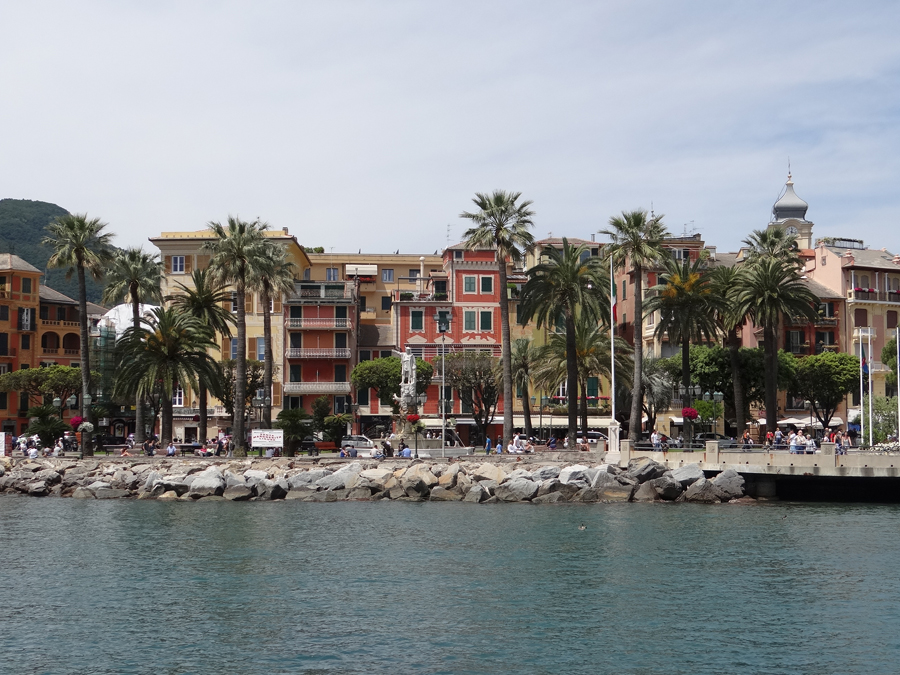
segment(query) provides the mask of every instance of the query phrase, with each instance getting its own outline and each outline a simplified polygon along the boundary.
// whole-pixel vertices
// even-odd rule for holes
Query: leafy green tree
[[[322,434],[326,429],[326,418],[331,416],[331,400],[325,395],[315,398],[311,407],[312,417],[312,427],[315,432]]]
[[[643,273],[667,255],[661,243],[668,233],[662,222],[663,215],[650,217],[644,209],[628,212],[623,212],[621,216],[611,218],[609,224],[611,229],[599,231],[611,237],[612,243],[604,249],[613,267],[623,269],[629,264],[634,280],[634,327],[633,382],[642,382],[643,352]],[[629,440],[636,442],[641,434],[642,402],[639,396],[632,399],[629,427]]]
[[[162,301],[161,288],[162,266],[156,254],[146,253],[141,249],[132,247],[125,250],[120,250],[116,252],[106,274],[106,285],[102,299],[104,303],[113,304],[126,301],[132,305],[132,327],[137,329],[141,322],[140,305]],[[145,433],[143,415],[144,403],[139,393],[135,402],[135,439],[137,443],[143,442]]]
[[[667,334],[671,343],[681,343],[682,368],[682,385],[688,390],[691,378],[690,355],[691,343],[710,342],[717,336],[718,326],[716,320],[716,313],[725,309],[726,304],[721,297],[713,293],[713,280],[711,272],[704,261],[697,259],[692,263],[688,260],[680,261],[668,257],[663,263],[664,270],[659,277],[660,283],[651,289],[653,294],[644,305],[644,311],[648,314],[659,311],[659,319],[656,323],[655,335],[660,339]],[[684,425],[686,441],[689,445],[693,437],[691,421],[685,418]],[[684,405],[689,406],[691,402],[689,397]]]
[[[103,231],[108,226],[97,218],[89,219],[86,214],[60,216],[46,228],[48,234],[41,242],[52,249],[53,253],[48,261],[48,267],[65,269],[67,280],[74,274],[78,280],[78,288],[82,381],[82,415],[90,420],[90,408],[85,398],[89,394],[91,382],[89,339],[88,329],[86,279],[87,274],[99,281],[112,257],[111,241],[114,234]],[[83,454],[93,456],[90,432],[83,435]]]
[[[205,326],[193,316],[179,313],[171,308],[155,308],[149,320],[145,320],[137,329],[130,327],[117,345],[118,366],[114,394],[125,396],[157,394],[160,398],[162,412],[161,439],[166,441],[172,438],[173,403],[172,399],[177,386],[196,388],[198,376],[202,375],[207,381],[216,382],[217,365],[207,352],[215,347]]]
[[[218,345],[217,335],[226,338],[231,338],[231,328],[235,323],[234,315],[224,307],[231,301],[231,295],[220,282],[216,282],[207,269],[196,269],[191,274],[191,287],[176,281],[176,292],[166,297],[166,301],[177,311],[191,315],[200,321],[210,333],[211,338]],[[199,409],[198,438],[207,439],[208,418],[207,414],[209,385],[201,374],[198,378],[198,401]]]
[[[514,383],[517,389],[521,391],[525,432],[526,437],[530,438],[533,434],[529,396],[533,369],[537,362],[538,352],[529,338],[519,338],[513,342],[511,354],[511,364]]]
[[[441,356],[435,360],[436,367],[445,368],[445,384],[455,389],[464,406],[472,410],[472,415],[481,438],[486,438],[488,429],[493,420],[500,393],[499,386],[498,359],[485,352],[463,351],[446,354],[443,358],[445,366],[441,366]]]
[[[59,398],[64,401],[74,394],[78,394],[81,390],[82,384],[82,374],[80,369],[68,366],[54,365],[44,368],[28,368],[10,372],[0,375],[0,391],[18,391],[23,392],[30,398],[36,398],[40,400]],[[93,372],[91,378],[99,378],[99,373]]]
[[[264,374],[263,389],[269,397],[272,391],[274,364],[274,358],[272,345],[271,308],[274,299],[283,300],[283,296],[293,294],[297,267],[287,257],[285,248],[280,244],[267,239],[264,241],[260,255],[256,263],[250,270],[249,283],[259,292],[263,310],[264,346]],[[271,404],[263,408],[263,423],[268,429],[271,425]]]
[[[818,298],[805,283],[796,265],[772,257],[762,257],[749,264],[741,287],[734,299],[738,306],[738,313],[750,317],[755,324],[763,328],[765,357],[765,398],[767,431],[774,433],[777,427],[777,399],[778,365],[777,331],[784,315],[801,316],[813,322],[817,317]]]
[[[521,193],[496,190],[490,194],[477,193],[473,201],[478,208],[476,212],[462,212],[459,217],[472,221],[473,226],[464,233],[467,249],[487,249],[494,248],[499,276],[499,289],[501,325],[501,357],[504,410],[504,438],[511,438],[513,431],[513,381],[511,361],[511,343],[507,286],[507,263],[521,264],[524,253],[531,250],[535,239],[529,230],[533,226],[531,201],[519,201]]]
[[[286,408],[279,412],[274,423],[274,428],[283,429],[286,442],[285,451],[286,456],[293,457],[296,453],[296,449],[298,444],[312,432],[312,422],[311,417],[303,408],[298,408],[290,409]]]
[[[350,413],[337,413],[327,416],[323,420],[323,434],[326,441],[330,441],[336,445],[340,445],[340,441],[346,433],[348,424],[352,423],[353,417]]]
[[[830,352],[826,351],[820,354],[807,356],[798,360],[792,388],[795,393],[810,401],[812,410],[824,428],[828,428],[831,419],[847,394],[853,391],[858,382],[860,363],[859,358],[851,354]]]
[[[886,378],[886,382],[896,387],[898,379],[897,344],[896,337],[889,340],[882,350],[881,357],[883,362],[889,369]]]
[[[355,389],[375,389],[381,402],[386,405],[394,405],[393,396],[400,396],[400,388],[402,377],[402,363],[400,358],[392,356],[383,358],[363,361],[356,365],[351,373],[351,381]],[[434,365],[417,357],[416,362],[416,392],[420,395],[426,393],[433,377]]]
[[[578,381],[577,333],[576,322],[583,321],[586,326],[604,320],[608,323],[608,304],[605,300],[606,278],[600,258],[590,256],[586,246],[571,246],[567,238],[563,238],[561,249],[547,248],[542,251],[547,260],[528,270],[528,279],[523,289],[520,309],[525,319],[535,318],[537,327],[547,326],[555,328],[562,322],[564,328],[566,375],[568,398],[568,438],[570,447],[575,447],[577,425]]]
[[[264,373],[264,364],[256,359],[246,359],[243,377],[246,384],[243,405],[235,405],[238,400],[236,395],[238,378],[237,367],[237,359],[227,359],[218,364],[217,381],[222,383],[222,391],[219,397],[226,410],[234,419],[238,417],[246,419],[248,411],[252,409],[252,399],[256,396],[256,392],[262,388]]]
[[[247,398],[248,384],[246,378],[247,371],[246,296],[252,269],[259,262],[264,244],[264,233],[268,228],[268,224],[258,221],[248,222],[229,216],[225,226],[216,222],[209,222],[214,240],[204,244],[204,249],[213,253],[209,268],[216,283],[235,286],[237,339],[236,360],[235,401],[242,401]],[[235,455],[246,456],[246,432],[244,415],[236,415],[233,420]]]
[[[662,360],[654,357],[648,357],[642,369],[642,380],[640,393],[643,412],[648,416],[648,428],[655,428],[657,418],[660,412],[668,409],[671,403],[674,381],[670,376]]]
[[[41,444],[46,448],[52,448],[58,438],[62,437],[65,431],[71,431],[71,426],[58,417],[58,411],[53,405],[41,405],[29,409],[26,413],[31,420],[29,426],[23,431],[23,435],[29,436],[36,435],[40,438]]]
[[[874,397],[872,409],[872,422],[873,442],[877,444],[885,442],[897,433],[897,401],[895,397]],[[862,411],[868,416],[869,397],[867,393],[863,399]],[[868,430],[866,430],[866,438],[860,437],[860,445],[868,444]]]
[[[715,400],[708,400],[701,399],[696,401],[694,406],[698,413],[699,418],[703,424],[708,425],[711,431],[712,431],[717,419],[723,415],[723,405]]]

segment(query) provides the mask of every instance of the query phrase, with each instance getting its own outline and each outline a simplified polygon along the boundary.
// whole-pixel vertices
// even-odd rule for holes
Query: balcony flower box
[[[413,293],[411,292],[401,292],[399,295],[400,300],[403,301],[409,301],[413,300]]]

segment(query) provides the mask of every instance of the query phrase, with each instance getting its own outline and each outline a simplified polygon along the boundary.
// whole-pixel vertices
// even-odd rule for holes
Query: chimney
[[[892,262],[897,265],[900,265],[900,254],[895,254],[893,257]]]
[[[288,235],[289,233],[288,227],[283,227],[283,234]]]
[[[419,275],[417,281],[417,291],[419,294],[423,293],[425,258],[425,257],[421,255],[419,259],[420,263],[420,270]]]

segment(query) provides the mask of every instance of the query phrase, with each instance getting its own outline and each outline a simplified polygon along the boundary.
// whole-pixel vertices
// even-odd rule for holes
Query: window
[[[49,321],[49,307],[45,305],[41,305],[39,309],[39,316],[42,321]]]
[[[621,298],[618,299],[623,301],[626,300],[627,294],[627,280],[622,280],[622,285]]]
[[[58,307],[57,310],[56,315],[56,319],[59,321],[66,321],[66,308],[64,307]]]
[[[464,256],[464,252],[461,250],[455,250],[454,253],[454,259],[457,260],[462,260]]]
[[[24,351],[31,350],[31,336],[26,334],[20,335],[20,348]]]
[[[365,312],[366,310],[367,301],[366,296],[361,295],[359,298],[359,309],[361,312]]]
[[[587,382],[587,396],[590,398],[599,396],[599,379],[596,377],[588,377]]]
[[[294,331],[289,333],[289,348],[294,349],[298,349],[302,348],[302,333]]]
[[[394,281],[394,270],[391,268],[382,268],[382,282],[390,283]]]
[[[795,331],[787,331],[787,350],[795,354],[801,353],[804,340],[804,335],[803,331]]]
[[[870,288],[870,279],[869,275],[862,275],[859,277],[860,281],[860,286],[864,289]]]
[[[833,318],[835,315],[833,302],[825,302],[819,304],[818,312],[820,317],[827,318]]]
[[[442,388],[444,407],[444,412],[448,414],[452,414],[453,410],[453,403],[452,386],[443,386]]]
[[[390,311],[392,305],[390,296],[382,296],[381,301],[381,307],[382,311]]]
[[[868,326],[868,318],[866,309],[854,309],[854,327],[864,327]]]
[[[302,382],[302,366],[297,364],[291,364],[289,368],[289,382]]]
[[[338,268],[328,267],[330,268],[326,268],[326,281],[338,281]]]
[[[7,392],[0,392],[0,410],[7,410],[8,406]]]
[[[334,382],[347,382],[347,366],[343,364],[336,364],[334,367]]]
[[[476,311],[464,311],[464,331],[476,331]]]
[[[438,330],[440,331],[443,326],[444,332],[449,331],[450,325],[450,312],[447,310],[440,310],[437,312],[438,320],[437,318]]]
[[[424,312],[421,310],[413,310],[410,314],[410,329],[414,331],[424,331]]]
[[[303,280],[307,281],[311,280],[311,268],[305,268],[303,271]],[[300,399],[302,402],[302,397],[291,397],[295,399]]]
[[[492,319],[493,313],[490,309],[486,311],[480,311],[480,331],[492,331]]]
[[[363,406],[368,406],[369,404],[370,393],[368,388],[357,390],[357,396],[356,400],[358,405]]]
[[[28,278],[22,278],[22,294],[28,294],[32,293],[32,279]]]
[[[481,294],[489,294],[493,293],[493,277],[489,276],[481,276]]]
[[[335,333],[334,338],[334,345],[336,349],[347,349],[347,333],[339,332],[341,333]]]
[[[233,360],[237,358],[237,350],[238,342],[237,338],[231,338],[230,357]]]
[[[294,396],[288,396],[287,399],[287,409],[299,409],[303,407],[303,401],[302,397]]]
[[[381,358],[388,358],[392,356],[393,355],[391,350],[381,350],[380,355]]]
[[[172,405],[175,407],[183,407],[184,403],[184,392],[182,387],[179,385],[173,390]]]
[[[464,293],[476,293],[476,277],[472,276],[465,276],[463,280],[464,282]]]
[[[7,374],[5,373],[10,372],[9,367],[10,364],[2,363],[0,363],[0,375]]]
[[[18,310],[18,329],[21,330],[30,331],[35,330],[35,308],[20,308]]]
[[[231,313],[237,313],[238,306],[237,299],[237,295],[236,291],[232,291],[231,296]]]
[[[472,399],[467,400],[461,400],[461,412],[464,414],[473,414],[473,407],[471,401]]]
[[[184,273],[185,269],[185,256],[172,256],[172,263],[171,265],[172,273]]]
[[[419,269],[409,269],[408,271],[408,275],[411,280],[417,279],[419,275]]]
[[[289,311],[289,318],[294,319],[298,319],[302,318],[302,306],[290,306]]]
[[[895,310],[888,310],[886,313],[886,328],[889,330],[893,330],[897,328],[898,324],[898,312]]]
[[[371,360],[371,351],[369,350],[360,350],[359,355],[359,361],[361,362]]]
[[[261,337],[256,339],[256,344],[257,348],[256,359],[261,362],[265,362],[265,339]]]
[[[7,277],[5,276],[0,276],[0,292],[4,292],[8,290],[7,285]]]
[[[447,294],[447,284],[446,280],[436,280],[433,282],[433,286],[435,294]]]
[[[9,337],[7,333],[0,333],[0,356],[8,356],[9,354],[8,343]]]
[[[9,321],[9,307],[5,305],[0,305],[0,321]]]
[[[341,414],[349,412],[347,401],[347,397],[343,396],[334,396],[334,414]]]

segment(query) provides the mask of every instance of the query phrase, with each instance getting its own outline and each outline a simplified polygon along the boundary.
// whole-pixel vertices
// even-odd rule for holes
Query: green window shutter
[[[475,311],[464,311],[464,330],[470,331],[474,331],[476,328]]]
[[[423,330],[423,311],[411,311],[411,330]]]
[[[596,377],[589,377],[587,380],[587,397],[595,397],[599,396],[599,379]]]
[[[476,293],[476,277],[464,277],[464,293]]]
[[[492,330],[492,311],[481,311],[480,314],[480,330],[484,331],[488,331]]]
[[[481,277],[481,293],[493,293],[493,278],[489,276]]]

